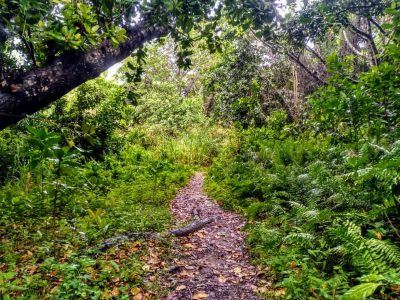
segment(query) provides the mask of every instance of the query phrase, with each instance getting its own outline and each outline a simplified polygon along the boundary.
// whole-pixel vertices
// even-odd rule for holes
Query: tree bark
[[[167,34],[168,30],[164,28],[151,26],[147,26],[143,23],[139,23],[127,32],[127,40],[115,48],[108,39],[99,45],[85,52],[80,52],[76,51],[65,53],[50,64],[44,67],[31,70],[24,74],[16,82],[2,82],[0,86],[0,131],[8,126],[16,123],[23,118],[44,108],[84,82],[97,77],[103,72],[116,63],[121,61],[127,57],[136,49],[137,49],[147,42],[161,37]]]

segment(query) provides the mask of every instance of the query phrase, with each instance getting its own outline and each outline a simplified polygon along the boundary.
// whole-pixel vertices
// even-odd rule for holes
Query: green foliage
[[[175,49],[176,45],[171,39],[166,39],[162,46],[156,45],[148,47],[146,57],[146,65],[141,67],[141,75],[143,80],[140,82],[131,82],[131,78],[135,77],[135,69],[139,65],[133,60],[129,58],[121,68],[123,76],[119,75],[119,79],[124,82],[123,86],[129,99],[134,106],[134,115],[135,121],[148,127],[152,130],[163,131],[167,134],[173,135],[183,131],[187,131],[189,127],[195,124],[199,126],[206,126],[207,122],[203,112],[203,101],[201,91],[201,81],[210,65],[214,62],[215,55],[213,56],[206,51],[200,51],[201,44],[192,54],[192,62],[193,66],[191,70],[185,70],[179,69],[178,62],[179,58],[176,53]]]
[[[187,69],[192,63],[190,56],[193,52],[193,44],[199,37],[192,33],[196,31],[205,41],[209,49],[213,52],[221,49],[221,42],[223,38],[217,34],[218,20],[224,15],[230,16],[235,15],[233,23],[238,24],[245,22],[248,28],[252,22],[257,26],[274,21],[275,10],[271,3],[262,6],[258,1],[247,1],[245,5],[234,1],[227,1],[219,2],[214,0],[202,1],[172,0],[152,1],[130,1],[112,0],[90,1],[63,1],[31,0],[17,1],[0,1],[0,24],[1,42],[0,57],[5,64],[0,73],[20,67],[24,69],[31,69],[38,66],[45,66],[55,58],[72,50],[83,51],[108,39],[116,47],[122,44],[127,38],[127,30],[131,24],[141,22],[140,30],[155,26],[166,28],[177,45],[176,50],[178,64]],[[14,65],[16,52],[20,60]]]
[[[399,142],[399,84],[397,75],[400,69],[398,58],[398,43],[392,40],[386,48],[386,53],[380,64],[359,75],[357,83],[342,74],[353,73],[352,59],[333,55],[328,58],[331,74],[328,85],[321,88],[310,96],[312,108],[306,121],[288,124],[282,111],[272,112],[264,126],[242,130],[238,129],[236,135],[214,161],[207,179],[207,191],[225,205],[244,213],[250,219],[248,241],[257,263],[268,267],[269,274],[275,278],[277,288],[284,288],[284,294],[280,291],[267,293],[266,298],[305,299],[390,299],[399,297],[398,283],[400,276],[400,237],[398,227],[400,223],[399,198],[400,161]],[[398,26],[396,4],[392,5],[393,22]]]
[[[129,296],[132,289],[145,288],[142,278],[145,271],[144,260],[147,244],[142,240],[109,249],[104,253],[98,250],[98,245],[105,239],[129,232],[163,232],[171,225],[169,202],[180,187],[186,183],[194,168],[203,168],[209,165],[223,143],[230,130],[208,123],[202,112],[199,83],[202,67],[198,67],[196,73],[184,74],[177,81],[171,74],[182,72],[168,62],[169,53],[163,53],[155,46],[148,57],[149,63],[144,74],[152,84],[145,81],[139,84],[141,95],[134,107],[126,99],[126,91],[131,83],[125,81],[120,85],[103,77],[85,83],[47,109],[20,123],[18,127],[2,132],[0,136],[2,143],[0,148],[1,164],[1,181],[5,183],[0,189],[0,235],[2,242],[0,248],[0,296],[4,298],[36,298],[40,297],[97,299]]]
[[[394,134],[398,133],[399,116],[399,100],[398,89],[399,83],[397,74],[399,69],[398,63],[394,64],[388,62],[384,62],[370,71],[360,75],[357,83],[353,83],[343,75],[343,70],[349,62],[344,61],[340,61],[336,55],[330,63],[332,75],[329,80],[333,83],[326,88],[322,88],[312,96],[311,101],[316,111],[314,115],[316,123],[316,127],[320,130],[328,130],[339,139],[357,139],[362,136],[375,137],[379,140],[386,137],[389,134]]]
[[[120,265],[119,269],[110,273],[107,260],[85,258],[86,249],[94,247],[105,238],[129,231],[135,232],[162,231],[170,225],[169,202],[179,187],[185,183],[191,171],[188,166],[170,159],[163,154],[162,143],[145,146],[129,138],[122,149],[116,153],[109,152],[101,162],[86,160],[75,151],[66,147],[60,147],[61,136],[43,129],[30,128],[25,138],[28,156],[20,171],[24,176],[9,182],[0,191],[2,239],[1,254],[1,270],[13,270],[12,274],[0,281],[3,296],[35,297],[42,293],[52,293],[61,299],[73,297],[86,298],[99,298],[107,290],[107,286],[120,274],[142,270],[139,257],[131,257],[132,261]],[[34,264],[38,266],[21,280],[17,279]],[[140,285],[140,278],[136,277],[130,285]],[[126,286],[131,279],[127,274],[124,280]],[[135,269],[131,268],[131,263],[135,263]],[[74,257],[65,260],[70,254]],[[45,257],[51,258],[42,262]]]
[[[380,283],[363,283],[352,288],[347,292],[346,292],[342,298],[342,299],[346,300],[359,299],[364,299],[369,296],[371,296],[380,285]]]
[[[235,48],[224,55],[221,61],[210,73],[206,78],[205,87],[206,85],[206,97],[208,97],[214,118],[227,120],[240,123],[244,126],[255,125],[262,125],[265,121],[265,114],[261,106],[260,95],[260,74],[261,54],[251,45],[249,41],[243,39],[239,41]]]
[[[400,272],[397,224],[399,219],[398,209],[387,199],[393,197],[393,188],[397,187],[398,165],[398,156],[387,159],[388,152],[376,149],[367,151],[368,143],[332,145],[324,136],[315,136],[306,131],[299,135],[291,136],[297,131],[287,126],[275,137],[276,132],[270,128],[251,129],[238,133],[238,137],[213,164],[207,180],[207,190],[226,206],[243,211],[254,224],[248,226],[250,244],[258,262],[269,266],[280,286],[285,287],[287,299],[296,299],[310,297],[337,298],[346,291],[355,279],[368,274],[384,275],[394,272],[395,279]],[[395,283],[388,281],[367,285],[386,295],[397,295],[394,291]],[[356,150],[369,156],[362,161],[367,165],[348,164],[357,154]],[[350,290],[348,294],[363,292],[364,286]]]
[[[274,5],[264,1],[44,1],[38,0],[0,1],[0,76],[19,77],[9,71],[16,68],[29,69],[45,65],[62,54],[86,50],[107,38],[116,47],[126,39],[125,25],[138,18],[146,19],[145,26],[169,26],[171,39],[165,39],[163,45],[152,45],[139,49],[122,67],[116,82],[101,78],[85,83],[46,110],[0,134],[0,296],[4,298],[97,298],[128,297],[131,288],[143,287],[145,241],[140,240],[99,253],[96,247],[102,240],[127,232],[160,232],[170,227],[169,201],[196,168],[210,167],[206,190],[226,207],[240,211],[248,218],[248,240],[255,262],[265,267],[279,290],[265,293],[268,299],[394,299],[399,297],[400,259],[400,165],[399,118],[400,24],[399,3],[384,1],[304,1],[304,8],[279,17],[273,29],[269,26],[276,16]],[[318,60],[323,62],[327,83],[310,96],[310,106],[297,107],[297,70],[262,47],[289,54],[291,60],[307,64],[299,53],[312,43],[322,50]],[[365,21],[374,28],[355,45],[360,53],[374,58],[369,67],[358,56],[337,51],[340,40],[331,37],[345,30],[354,30],[355,23]],[[218,121],[235,124],[235,129],[218,125]],[[378,28],[375,18],[390,22]],[[234,42],[223,42],[231,35],[239,38]],[[378,53],[369,55],[375,40]],[[306,80],[300,76],[300,84],[307,85]],[[213,53],[223,49],[227,51],[221,55]],[[216,23],[228,15],[227,22]]]
[[[192,97],[187,99],[174,96],[170,97],[156,93],[148,93],[145,98],[141,99],[135,109],[135,114],[136,118],[139,122],[143,122],[155,130],[159,129],[160,131],[164,130],[173,133],[186,130],[195,123],[201,126],[201,123],[204,123],[204,117],[202,113],[202,100],[197,97]]]
[[[117,1],[108,1],[90,2],[78,1],[74,2],[60,1],[25,0],[27,1],[0,1],[1,12],[0,17],[3,29],[6,33],[6,54],[12,55],[12,51],[16,51],[24,58],[20,62],[27,66],[31,65],[36,66],[44,65],[63,52],[71,50],[83,50],[108,38],[116,45],[124,41],[126,37],[126,30],[120,27],[118,23],[121,19],[121,13],[133,5]],[[23,43],[16,43],[12,36],[18,37]]]
[[[81,148],[85,150],[87,156],[97,159],[101,159],[107,151],[118,150],[121,142],[118,138],[117,130],[123,130],[127,128],[131,122],[132,108],[124,98],[123,88],[101,77],[82,85],[65,97],[58,100],[55,104],[49,111],[44,113],[45,118],[48,119],[48,124],[44,125],[55,131],[60,132],[63,139],[63,143]]]

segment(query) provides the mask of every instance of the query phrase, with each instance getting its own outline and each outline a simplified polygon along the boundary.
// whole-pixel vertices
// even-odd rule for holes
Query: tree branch
[[[355,47],[351,42],[349,39],[345,30],[343,30],[343,36],[347,45],[352,51],[355,54],[364,58],[364,59],[368,59],[368,57],[362,53],[362,52],[355,48]]]
[[[388,35],[388,34],[379,23],[372,18],[368,18],[368,19],[382,34],[387,37]]]
[[[201,229],[207,225],[208,224],[214,222],[215,219],[213,218],[206,218],[208,219],[200,220],[196,221],[184,227],[169,231],[169,234],[179,237],[186,236]]]
[[[107,40],[86,52],[82,52],[76,51],[65,53],[50,64],[42,68],[33,69],[22,75],[18,81],[7,82],[5,86],[0,87],[0,111],[3,115],[0,120],[0,130],[5,128],[10,125],[14,124],[23,118],[22,116],[34,113],[44,108],[87,80],[98,77],[101,73],[116,63],[126,58],[136,49],[140,47],[147,42],[161,37],[167,34],[168,30],[164,28],[152,26],[148,26],[143,22],[141,22],[127,32],[127,37],[126,41],[117,47],[113,47],[112,43]],[[17,115],[21,117],[13,117],[13,115]],[[5,117],[4,115],[10,115],[9,117]]]
[[[287,52],[287,55],[290,59],[293,62],[303,69],[305,72],[317,82],[320,84],[325,85],[328,83],[326,81],[318,77],[315,72],[311,71],[305,64],[301,62],[299,58],[294,55],[293,53]]]
[[[135,240],[142,238],[160,238],[163,236],[169,236],[181,237],[186,236],[199,230],[200,230],[209,224],[214,222],[216,220],[213,218],[207,218],[203,220],[198,220],[191,223],[187,226],[172,230],[163,233],[147,232],[128,232],[124,234],[104,240],[98,247],[99,251],[104,251],[123,242]]]
[[[316,51],[310,47],[306,45],[305,48],[306,50],[310,52],[325,66],[326,66],[326,60]]]
[[[351,30],[359,35],[370,44],[373,58],[374,61],[377,62],[377,57],[379,53],[379,52],[376,45],[372,35],[371,33],[368,33],[361,30],[352,24],[350,22],[349,26],[350,30]]]
[[[251,31],[253,35],[261,44],[270,49],[280,54],[288,56],[291,61],[296,64],[301,68],[312,78],[317,82],[320,84],[325,85],[327,84],[327,82],[320,78],[313,72],[304,64],[292,53],[288,51],[286,51],[282,46],[281,48],[283,49],[279,49],[280,45],[278,44],[271,44],[257,37],[255,33],[251,29]]]
[[[369,33],[365,32],[358,28],[354,25],[350,23],[348,26],[351,30],[359,35],[365,39],[368,40],[372,39],[372,37]]]

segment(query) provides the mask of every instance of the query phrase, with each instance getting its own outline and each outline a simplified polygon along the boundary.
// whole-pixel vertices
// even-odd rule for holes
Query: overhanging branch
[[[44,108],[87,80],[95,78],[114,64],[121,61],[127,57],[136,49],[137,49],[147,42],[161,37],[167,34],[168,30],[164,28],[152,26],[148,26],[144,23],[140,23],[127,32],[127,40],[115,48],[108,40],[86,52],[70,52],[64,54],[52,63],[42,68],[36,68],[22,75],[18,81],[14,82],[9,82],[4,86],[0,87],[0,130],[21,120],[23,116],[32,114]]]

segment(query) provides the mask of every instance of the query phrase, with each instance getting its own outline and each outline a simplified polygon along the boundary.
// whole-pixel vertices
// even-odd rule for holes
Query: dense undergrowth
[[[94,259],[88,250],[107,237],[126,231],[161,231],[170,224],[168,201],[179,187],[186,181],[190,173],[190,167],[174,163],[157,153],[157,145],[146,148],[139,144],[127,144],[117,156],[106,156],[102,162],[91,161],[77,165],[79,161],[72,153],[57,157],[58,148],[50,149],[47,157],[40,161],[45,170],[28,168],[22,179],[9,181],[1,192],[2,206],[2,240],[1,249],[2,269],[1,292],[4,296],[10,295],[26,298],[50,295],[60,298],[80,297],[89,298],[110,293],[117,286],[120,292],[128,293],[131,288],[141,283],[142,268],[139,253],[120,260],[118,264],[106,254],[99,253],[99,258]],[[111,281],[117,277],[120,281],[115,284]],[[129,288],[125,287],[126,282],[130,282]]]
[[[279,131],[268,128],[246,130],[238,134],[238,138],[213,165],[209,173],[207,188],[212,196],[222,201],[226,206],[243,212],[250,222],[247,228],[250,234],[248,241],[257,263],[267,266],[280,287],[285,288],[285,299],[334,298],[344,294],[353,285],[361,284],[372,293],[377,288],[376,299],[395,297],[398,293],[399,265],[398,196],[392,193],[398,188],[399,156],[399,142],[388,145],[377,144],[367,140],[352,144],[334,144],[324,136],[307,132],[293,135],[286,126]],[[361,299],[359,294],[354,299]]]
[[[264,265],[275,280],[276,287],[284,290],[267,294],[266,298],[305,299],[396,299],[400,296],[400,201],[400,147],[399,48],[398,40],[387,48],[386,61],[359,76],[357,83],[344,75],[352,72],[349,60],[339,59],[337,55],[328,56],[331,74],[328,85],[321,88],[309,97],[313,109],[299,122],[288,122],[287,113],[279,110],[270,114],[265,126],[244,128],[238,127],[236,136],[213,163],[207,178],[207,191],[227,207],[243,212],[248,219],[249,244],[256,263]]]
[[[48,109],[21,123],[16,127],[1,132],[0,167],[0,241],[0,294],[3,299],[15,298],[26,299],[50,298],[63,299],[99,299],[141,297],[153,297],[158,283],[145,280],[151,272],[146,264],[150,241],[140,239],[102,251],[100,245],[105,239],[129,232],[163,232],[172,225],[169,203],[179,188],[185,184],[194,170],[208,166],[224,140],[227,132],[219,127],[210,125],[202,113],[202,101],[195,90],[183,97],[178,94],[177,89],[171,89],[170,74],[150,73],[150,62],[146,76],[153,81],[151,86],[147,85],[142,88],[148,92],[137,96],[137,103],[133,106],[127,99],[128,83],[118,84],[102,77],[84,84]],[[167,55],[161,56],[155,46],[154,57],[148,59],[159,69],[167,64]]]
[[[138,127],[119,137],[122,148],[118,152],[104,155],[101,161],[89,159],[73,147],[59,146],[60,136],[45,129],[29,128],[29,132],[17,131],[22,145],[9,144],[19,153],[30,153],[29,157],[20,157],[18,172],[8,179],[0,192],[2,214],[1,219],[1,269],[0,292],[5,297],[35,298],[46,295],[58,298],[86,298],[109,297],[121,294],[129,298],[131,288],[141,287],[144,273],[142,257],[146,251],[146,246],[140,247],[125,249],[131,253],[119,258],[118,250],[112,249],[105,253],[94,250],[104,239],[126,232],[161,232],[171,225],[169,201],[180,187],[185,184],[193,170],[208,164],[221,136],[217,129],[210,131],[204,129],[185,133],[178,137],[172,137]],[[1,136],[10,143],[16,133],[6,132]]]

